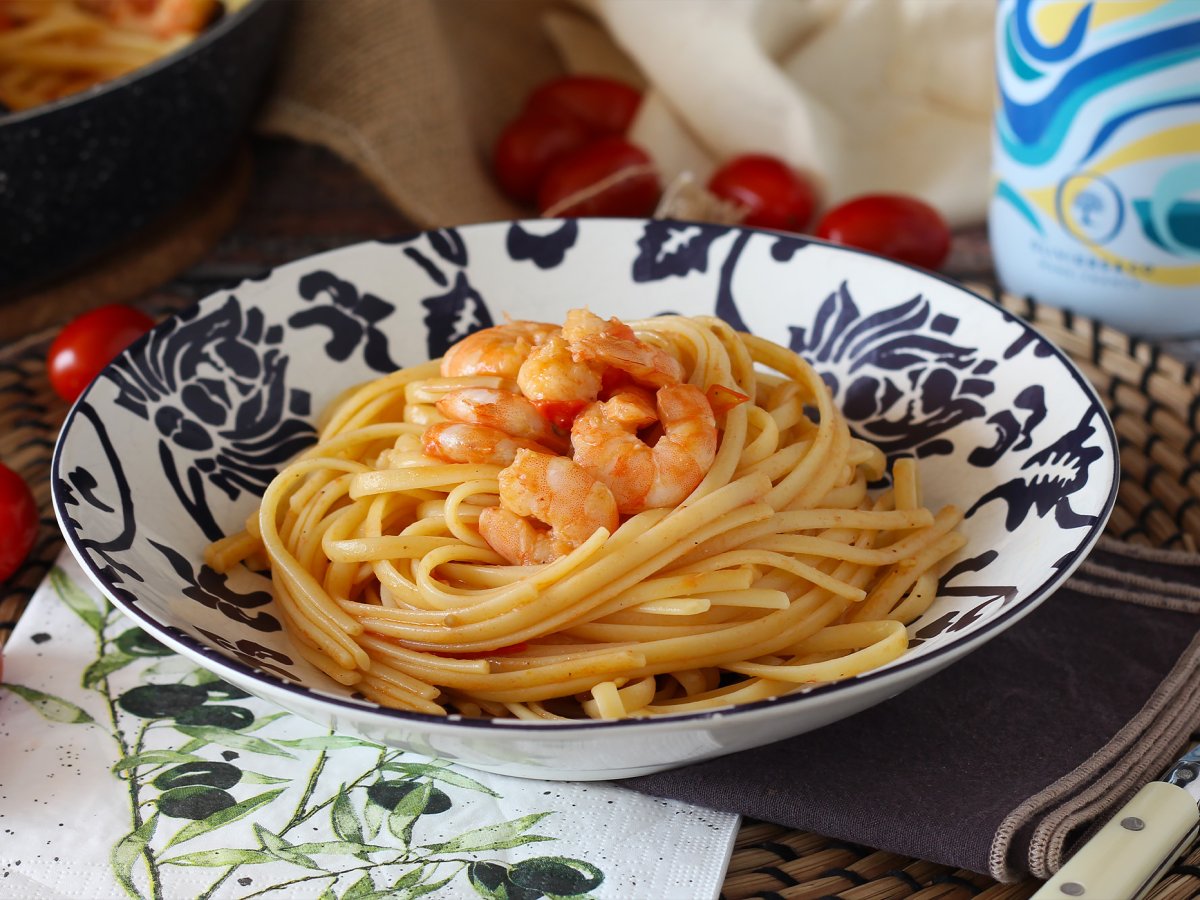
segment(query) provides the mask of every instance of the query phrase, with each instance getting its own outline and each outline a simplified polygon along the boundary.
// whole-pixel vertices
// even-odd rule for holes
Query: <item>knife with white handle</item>
[[[1123,807],[1035,894],[1031,900],[1065,900],[1070,897],[1091,900],[1138,900],[1148,893],[1186,849],[1200,831],[1200,745],[1178,761],[1162,780],[1147,784]]]

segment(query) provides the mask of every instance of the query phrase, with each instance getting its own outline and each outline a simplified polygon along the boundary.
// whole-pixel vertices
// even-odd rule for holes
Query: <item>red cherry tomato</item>
[[[149,316],[130,307],[119,305],[107,305],[85,313],[70,321],[56,337],[49,350],[47,359],[50,382],[56,393],[68,402],[73,402],[104,367],[135,339],[150,329],[155,324]]]
[[[572,117],[557,113],[534,112],[522,114],[503,130],[496,143],[493,156],[493,170],[498,183],[507,196],[518,202],[531,205],[535,202],[539,183],[550,165],[567,153],[583,146],[593,138],[592,132],[583,123]]]
[[[30,488],[18,474],[0,462],[0,582],[6,581],[19,569],[35,542],[39,525],[37,506]]]
[[[808,180],[785,163],[777,158],[761,154],[748,154],[733,158],[720,167],[711,177],[707,188],[714,195],[747,208],[744,225],[798,232],[803,231],[810,222],[816,203],[815,189]]]
[[[569,116],[584,124],[595,134],[625,134],[642,100],[641,93],[625,83],[597,76],[566,76],[543,83],[530,94],[525,104],[525,112],[555,113]]]
[[[877,194],[854,198],[826,212],[816,228],[817,236],[839,243],[872,251],[896,260],[935,270],[945,259],[949,251],[951,238],[948,226],[937,210],[920,200],[905,195]]]
[[[642,217],[652,213],[661,193],[659,181],[649,156],[640,148],[616,135],[598,139],[564,156],[550,167],[539,186],[538,195],[538,212],[567,217],[590,216]],[[566,207],[560,205],[574,197]],[[626,172],[624,178],[617,175]]]

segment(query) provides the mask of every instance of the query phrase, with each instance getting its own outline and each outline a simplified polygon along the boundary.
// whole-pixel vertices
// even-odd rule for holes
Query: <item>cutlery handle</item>
[[[1072,897],[1087,900],[1137,900],[1154,885],[1196,834],[1200,816],[1196,801],[1184,788],[1158,781],[1147,784],[1046,883],[1030,900],[1067,900]]]

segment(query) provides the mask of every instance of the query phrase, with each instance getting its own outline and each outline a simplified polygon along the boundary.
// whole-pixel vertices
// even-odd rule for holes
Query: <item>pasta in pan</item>
[[[924,509],[912,460],[896,460],[887,490],[868,490],[887,473],[881,450],[853,436],[820,376],[794,352],[713,318],[666,316],[626,324],[573,309],[562,327],[517,321],[473,334],[439,360],[407,368],[349,390],[325,412],[318,442],[276,476],[244,531],[213,544],[206,562],[223,572],[243,560],[270,568],[281,617],[299,652],[330,676],[382,705],[416,711],[548,721],[687,713],[760,700],[862,673],[897,658],[908,647],[905,627],[935,599],[939,564],[964,544],[955,507]]]
[[[80,91],[128,73],[189,43],[224,9],[236,9],[244,0],[115,0],[0,0],[0,110],[25,110]]]

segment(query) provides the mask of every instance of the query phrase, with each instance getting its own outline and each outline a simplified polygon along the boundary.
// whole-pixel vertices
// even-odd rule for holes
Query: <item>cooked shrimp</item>
[[[681,382],[685,374],[682,364],[667,352],[638,338],[630,327],[615,317],[606,321],[585,309],[575,309],[568,312],[562,331],[576,360],[583,362],[599,362],[621,370],[638,382],[653,387],[660,387]]]
[[[518,450],[525,449],[549,453],[549,449],[533,441],[512,436],[491,426],[454,422],[440,422],[427,427],[422,438],[422,449],[426,454],[448,462],[463,463],[480,463],[507,466],[513,462]]]
[[[547,323],[519,320],[474,332],[449,348],[441,362],[441,374],[446,377],[477,375],[498,375],[515,380],[522,364],[533,349],[561,330],[558,326]]]
[[[499,477],[501,506],[482,510],[478,523],[481,536],[500,555],[513,564],[536,564],[552,562],[582,544],[600,527],[614,532],[619,522],[617,506],[612,493],[605,485],[569,458],[520,449],[513,463],[501,471]]]
[[[703,479],[715,457],[718,442],[715,418],[704,392],[692,385],[678,384],[660,388],[656,395],[656,412],[642,392],[622,390],[609,400],[593,402],[576,419],[572,429],[574,460],[610,487],[621,514],[632,514],[646,509],[673,506],[685,499]],[[664,433],[653,446],[646,445],[636,432],[652,423],[656,417]]]
[[[450,420],[490,427],[513,437],[536,442],[553,450],[565,451],[568,447],[566,439],[555,433],[550,423],[539,413],[538,409],[530,400],[509,391],[482,387],[469,387],[448,391],[435,404],[438,411]]]
[[[603,366],[587,361],[578,361],[572,356],[569,345],[563,336],[555,334],[550,337],[532,351],[519,369],[517,383],[523,395],[533,402],[543,416],[561,428],[568,429],[576,414],[589,402],[596,399],[601,389]]]

